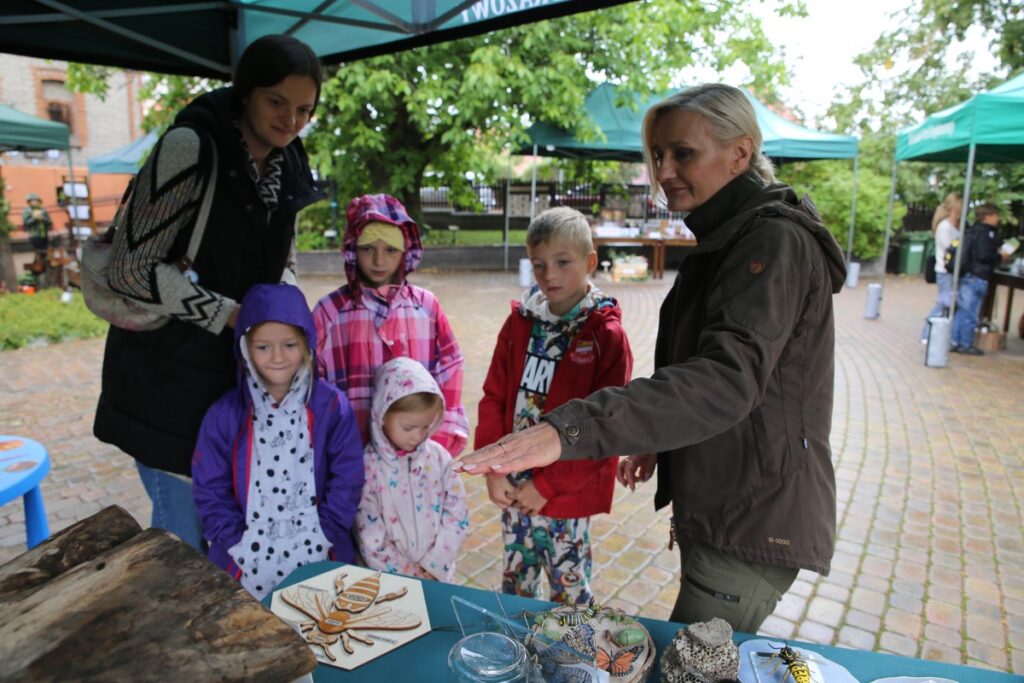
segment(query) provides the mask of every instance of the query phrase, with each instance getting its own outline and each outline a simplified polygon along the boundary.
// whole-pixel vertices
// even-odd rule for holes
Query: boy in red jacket
[[[624,385],[631,377],[632,357],[616,301],[600,292],[589,280],[598,260],[585,216],[565,206],[543,211],[528,228],[526,241],[537,284],[515,303],[499,335],[480,403],[474,448],[479,449],[510,433],[536,424],[543,414],[574,398],[581,398],[602,387]],[[561,462],[515,474],[487,479],[489,498],[503,510],[504,569],[502,591],[537,598],[541,571],[547,575],[553,602],[585,604],[593,598],[590,588],[592,561],[589,533],[590,515],[610,511],[618,458]]]

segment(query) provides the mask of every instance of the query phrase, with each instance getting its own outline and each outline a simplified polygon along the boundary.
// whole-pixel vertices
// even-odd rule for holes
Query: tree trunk
[[[57,536],[41,545],[34,558],[16,559],[20,566],[40,565],[48,551],[84,559],[90,546],[97,550],[114,543],[112,547],[32,588],[9,596],[1,602],[4,618],[0,623],[0,681],[164,681],[170,679],[196,681],[291,681],[313,670],[317,663],[309,647],[290,626],[253,599],[238,583],[191,548],[162,529],[148,529],[121,543],[116,542],[126,529],[107,535],[93,525],[79,525],[75,531]]]
[[[39,586],[83,563],[127,541],[141,531],[140,526],[131,515],[118,506],[111,506],[94,515],[75,523],[34,548],[29,550],[0,567],[0,604],[14,594],[22,593],[17,597],[22,600],[26,595],[25,591]]]
[[[13,258],[13,254],[9,240],[9,236],[0,232],[0,281],[8,291],[13,292],[17,290],[17,275]]]

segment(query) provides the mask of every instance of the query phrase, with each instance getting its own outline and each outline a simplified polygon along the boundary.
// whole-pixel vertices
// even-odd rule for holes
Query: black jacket
[[[960,272],[965,275],[969,274],[986,281],[990,279],[996,267],[1001,261],[999,250],[1001,243],[995,226],[979,222],[969,227],[965,234],[963,241],[963,254]]]
[[[835,481],[829,442],[833,394],[834,327],[832,297],[846,278],[842,252],[809,201],[799,202],[791,189],[783,185],[763,186],[755,174],[738,176],[686,219],[699,244],[682,262],[677,278],[661,309],[653,375],[564,405],[545,418],[561,432],[564,458],[659,452],[656,508],[672,502],[677,532],[687,541],[703,543],[747,561],[828,572],[834,547],[836,510]]]
[[[201,422],[207,408],[237,382],[231,328],[214,334],[191,322],[173,319],[167,325],[151,332],[132,332],[113,327],[109,328],[102,375],[102,389],[93,430],[99,440],[111,443],[149,467],[190,475],[191,458]],[[193,266],[203,287],[239,302],[253,284],[279,282],[286,266],[294,236],[295,216],[301,208],[319,199],[302,144],[297,138],[286,148],[278,208],[268,215],[244,166],[248,158],[231,118],[229,87],[201,95],[179,114],[174,125],[191,127],[199,133],[201,148],[197,172],[207,177],[212,169],[211,144],[217,145],[218,175],[213,202],[204,236]],[[165,262],[175,262],[186,252],[190,231],[181,229]],[[158,163],[159,145],[146,165]]]

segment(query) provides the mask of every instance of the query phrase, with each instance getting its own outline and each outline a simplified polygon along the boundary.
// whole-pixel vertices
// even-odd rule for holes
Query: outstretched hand
[[[641,483],[649,480],[655,471],[657,460],[656,454],[639,454],[620,459],[618,464],[616,477],[619,483],[634,491],[637,483]]]
[[[507,435],[495,443],[468,454],[453,463],[454,470],[475,474],[484,474],[493,473],[506,474],[548,465],[557,461],[561,454],[561,443],[558,431],[548,423],[544,422],[524,430]]]

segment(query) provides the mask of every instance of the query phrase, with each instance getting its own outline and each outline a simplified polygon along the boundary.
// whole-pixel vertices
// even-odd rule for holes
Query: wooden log
[[[295,631],[250,596],[236,581],[185,544],[161,529],[147,529],[126,542],[52,579],[43,588],[17,596],[5,606],[5,619],[0,622],[0,681],[167,681],[292,681],[317,667],[311,650]]]
[[[0,602],[15,594],[41,586],[55,577],[125,542],[140,532],[141,528],[131,515],[119,506],[111,506],[70,526],[0,567]]]

